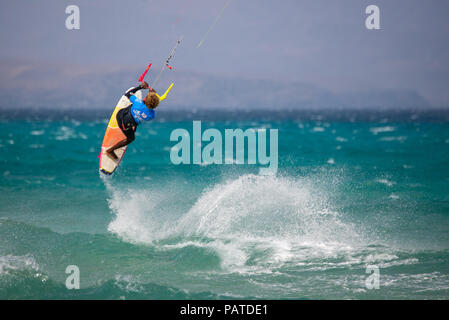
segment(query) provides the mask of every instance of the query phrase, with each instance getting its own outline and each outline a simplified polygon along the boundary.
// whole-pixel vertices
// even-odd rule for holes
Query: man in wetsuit
[[[127,145],[135,140],[135,132],[138,125],[143,121],[149,121],[155,117],[154,109],[159,105],[159,98],[154,89],[150,88],[146,82],[142,81],[141,85],[128,89],[124,95],[129,99],[132,104],[129,106],[120,110],[116,116],[118,125],[127,138],[120,141],[106,150],[106,154],[113,160],[118,160],[118,158],[114,151],[117,149]],[[143,101],[136,97],[134,94],[141,89],[149,89],[149,93],[143,100]]]

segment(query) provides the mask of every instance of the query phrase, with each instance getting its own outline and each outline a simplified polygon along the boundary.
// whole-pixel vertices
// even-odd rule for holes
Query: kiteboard
[[[118,159],[115,160],[109,157],[106,153],[107,150],[118,142],[127,138],[118,125],[117,118],[116,118],[118,111],[131,105],[131,102],[124,94],[117,104],[110,118],[102,144],[99,156],[99,171],[110,176],[117,169],[122,159],[127,148],[127,146],[122,147],[115,150],[114,151]],[[182,39],[181,37],[167,59],[165,64],[157,78],[158,80],[162,72],[167,68],[171,70],[172,68],[169,64],[174,55],[174,54]],[[174,83],[171,84],[162,96],[156,94],[161,102],[166,99],[167,95],[173,87]],[[139,78],[139,82],[143,81],[152,64],[150,63]],[[143,100],[141,89],[134,94],[138,99]]]
[[[119,111],[124,108],[128,107],[131,103],[127,97],[123,95],[117,104],[110,118],[102,144],[101,151],[99,158],[100,158],[99,167],[100,172],[110,175],[114,172],[120,163],[127,148],[127,146],[122,147],[114,151],[118,158],[117,160],[114,160],[106,154],[106,150],[120,141],[126,139],[125,135],[119,127],[117,121],[116,116]],[[142,99],[142,90],[138,90],[135,94],[137,98]]]

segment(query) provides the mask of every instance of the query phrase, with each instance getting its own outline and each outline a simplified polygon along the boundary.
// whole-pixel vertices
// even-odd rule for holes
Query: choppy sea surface
[[[119,168],[113,176],[102,178],[98,171],[98,156],[110,111],[72,112],[56,111],[0,112],[0,299],[392,299],[449,299],[449,111],[433,111],[371,112],[354,111],[216,112],[160,112],[152,123],[141,125]],[[170,150],[176,143],[169,140],[173,129],[182,128],[192,131],[192,120],[201,120],[203,129],[278,129],[279,168],[275,176],[259,175],[260,165],[174,165],[170,160]],[[65,285],[68,265],[76,265],[80,271],[80,290],[68,290]],[[367,285],[371,265],[378,269],[379,289],[371,289]]]

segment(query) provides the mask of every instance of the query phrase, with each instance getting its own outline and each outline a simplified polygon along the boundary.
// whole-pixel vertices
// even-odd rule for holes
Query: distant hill
[[[201,109],[206,108],[255,109],[259,108],[294,109],[344,108],[360,109],[369,108],[397,109],[424,108],[431,107],[430,103],[415,90],[376,90],[360,92],[334,93],[326,89],[308,83],[234,78],[208,74],[166,71],[156,89],[162,93],[173,79],[175,86],[164,105],[171,108],[188,108]],[[70,66],[54,64],[45,66],[27,63],[0,63],[0,108],[48,108],[71,109],[77,108],[90,109],[112,108],[126,89],[135,84],[142,70],[128,66]],[[153,79],[160,70],[154,69],[149,72],[149,80]]]

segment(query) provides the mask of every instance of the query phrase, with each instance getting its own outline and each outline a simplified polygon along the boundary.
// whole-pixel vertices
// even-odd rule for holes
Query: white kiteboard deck
[[[117,104],[111,116],[105,133],[104,138],[102,143],[101,152],[99,156],[99,168],[100,172],[110,175],[116,170],[120,163],[122,159],[127,148],[127,146],[122,147],[114,151],[118,158],[118,160],[113,160],[106,154],[106,150],[120,141],[126,139],[126,137],[118,125],[116,117],[118,111],[129,106],[131,103],[127,97],[123,95]],[[142,100],[142,90],[140,90],[135,93],[136,97]]]

